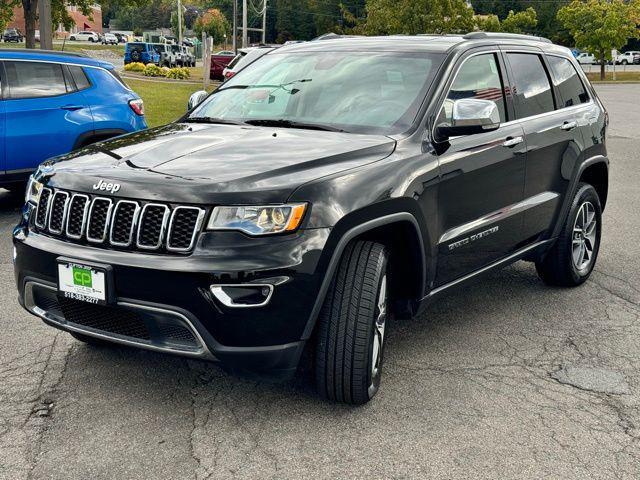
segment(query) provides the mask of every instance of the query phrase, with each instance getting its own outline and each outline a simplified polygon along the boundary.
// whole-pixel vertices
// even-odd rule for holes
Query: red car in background
[[[236,54],[232,51],[224,50],[216,53],[211,56],[210,77],[211,80],[224,80],[223,73],[224,68],[232,61]]]

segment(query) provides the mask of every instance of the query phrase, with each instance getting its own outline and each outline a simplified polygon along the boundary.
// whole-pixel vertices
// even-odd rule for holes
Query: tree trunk
[[[25,36],[26,48],[35,49],[35,43],[36,17],[38,5],[38,0],[22,0],[25,22]]]
[[[604,51],[602,51],[600,57],[600,80],[603,81],[605,80],[605,71],[606,59]]]

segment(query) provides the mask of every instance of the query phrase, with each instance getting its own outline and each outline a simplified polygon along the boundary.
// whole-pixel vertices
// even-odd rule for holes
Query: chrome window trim
[[[113,206],[113,202],[110,198],[104,197],[94,197],[91,202],[91,206],[89,210],[87,227],[86,230],[86,237],[89,242],[94,243],[103,243],[106,239],[110,223],[110,218]],[[109,202],[109,206],[107,210],[106,216],[106,220],[105,225],[103,230],[102,239],[94,238],[89,236],[89,232],[92,218],[93,214],[93,210],[97,201],[104,200]]]
[[[50,198],[54,199],[49,201],[50,207],[49,205],[48,212],[49,210],[47,225],[47,230],[51,233],[58,235],[62,234],[65,228],[66,219],[67,215],[67,209],[69,204],[69,200],[70,196],[68,192],[61,190],[56,190]],[[52,218],[51,213],[55,200],[58,195],[64,195],[65,197],[63,208],[61,225],[59,230],[52,229],[51,224],[51,220]]]
[[[185,252],[190,251],[193,247],[197,236],[203,224],[205,214],[205,210],[199,207],[183,206],[178,206],[172,211],[168,227],[167,238],[167,250],[174,252]],[[171,247],[171,237],[173,230],[174,217],[179,210],[198,210],[198,215],[191,238],[190,242],[188,247],[184,248]]]
[[[129,247],[133,242],[134,233],[137,229],[138,216],[140,212],[140,207],[138,203],[134,201],[128,200],[120,200],[115,204],[109,230],[109,241],[111,245],[122,247]],[[113,230],[118,209],[121,204],[133,204],[135,208],[132,219],[132,225],[129,232],[129,237],[128,242],[117,242],[113,240]]]
[[[53,193],[53,189],[47,187],[43,187],[41,194],[40,192],[40,197],[45,191],[49,191],[49,195],[47,200],[47,204],[45,208],[45,216],[43,224],[39,224],[37,220],[38,218],[38,214],[40,210],[41,203],[40,199],[39,199],[34,220],[34,224],[40,229],[45,229],[48,224],[49,207]]]
[[[143,207],[139,217],[140,219],[138,226],[136,240],[136,246],[141,249],[148,250],[157,250],[161,248],[164,237],[165,237],[170,209],[167,205],[155,203],[147,203]],[[145,215],[146,209],[153,206],[160,207],[164,209],[163,221],[162,222],[161,229],[157,245],[150,246],[140,245],[140,236],[144,222]]]
[[[70,201],[69,206],[69,211],[67,212],[67,216],[65,224],[65,233],[67,237],[77,240],[81,239],[84,233],[86,225],[88,214],[89,206],[91,202],[89,196],[84,194],[73,194]],[[83,198],[86,200],[83,210],[81,226],[79,235],[71,234],[69,232],[69,221],[70,217],[69,212],[73,203],[73,202],[76,197]]]

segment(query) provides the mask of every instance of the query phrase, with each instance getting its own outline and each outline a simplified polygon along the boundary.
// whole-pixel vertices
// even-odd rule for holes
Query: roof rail
[[[472,32],[465,34],[462,38],[467,40],[480,39],[517,39],[524,40],[537,41],[547,43],[553,43],[548,38],[536,36],[521,34],[490,32],[476,31],[478,32]]]
[[[4,48],[0,48],[0,53],[26,53],[39,54],[52,55],[69,56],[85,58],[92,58],[88,56],[88,55],[76,52],[51,50],[29,49]]]

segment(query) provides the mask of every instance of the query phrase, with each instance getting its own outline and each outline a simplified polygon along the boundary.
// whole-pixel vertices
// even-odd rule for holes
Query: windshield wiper
[[[217,91],[221,91],[233,89],[243,89],[266,88],[270,88],[277,89],[286,87],[294,84],[311,82],[313,79],[308,78],[304,78],[279,84],[264,84],[244,85],[246,84],[229,86],[225,87],[224,85]]]
[[[325,131],[342,132],[347,132],[344,130],[339,128],[326,125],[317,124],[300,122],[284,119],[251,119],[244,122],[249,125],[273,127],[319,130]]]
[[[217,124],[240,125],[246,124],[243,122],[211,117],[187,117],[184,121],[188,123],[198,123]]]

